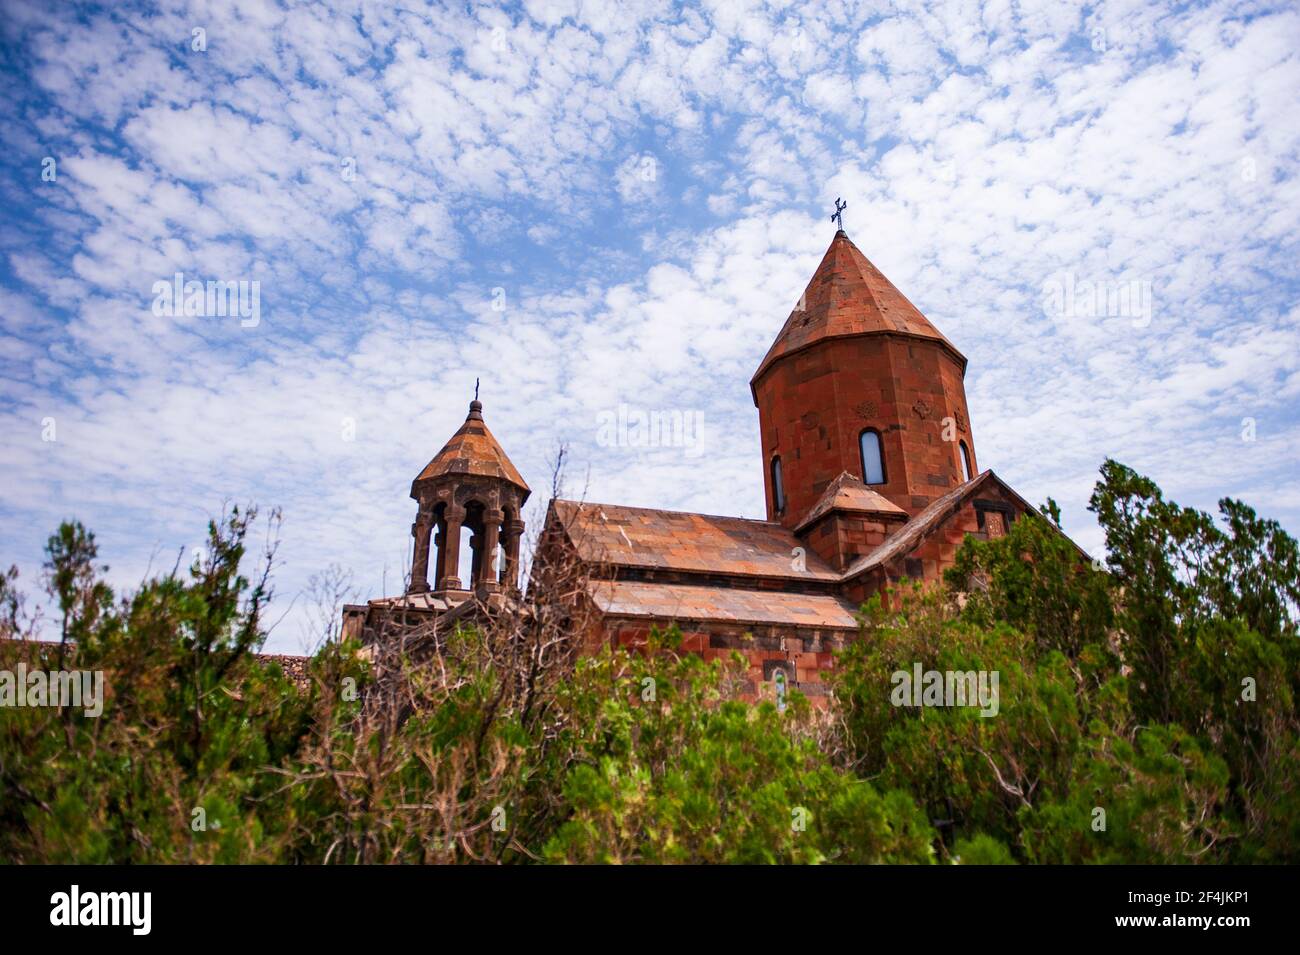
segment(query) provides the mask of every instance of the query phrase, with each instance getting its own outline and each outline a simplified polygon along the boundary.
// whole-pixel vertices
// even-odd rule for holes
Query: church
[[[550,500],[533,564],[534,572],[563,558],[582,569],[577,637],[585,650],[643,643],[653,628],[676,624],[684,635],[683,648],[711,659],[739,652],[748,663],[742,696],[759,699],[790,686],[813,698],[824,695],[834,652],[859,634],[855,613],[863,602],[903,580],[939,581],[965,537],[997,538],[1032,508],[991,470],[981,471],[963,384],[968,359],[861,252],[841,228],[750,380],[761,438],[761,461],[753,462],[764,483],[767,517],[762,520],[561,499]],[[521,510],[531,490],[489,429],[477,399],[461,427],[415,478],[411,576],[404,594],[344,608],[344,634],[372,641],[394,628],[454,626],[519,594]],[[461,540],[469,534],[469,566],[461,566]]]

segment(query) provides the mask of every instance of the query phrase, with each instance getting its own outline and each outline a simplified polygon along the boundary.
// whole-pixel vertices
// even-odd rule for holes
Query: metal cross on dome
[[[838,221],[838,227],[839,231],[843,231],[843,225],[842,212],[847,206],[847,202],[842,202],[838,196],[835,201],[835,212],[831,217],[831,221]]]

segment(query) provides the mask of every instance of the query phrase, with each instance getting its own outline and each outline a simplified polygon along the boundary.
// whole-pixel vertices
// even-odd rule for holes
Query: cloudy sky
[[[569,443],[568,492],[593,500],[762,517],[762,462],[748,381],[832,237],[831,201],[846,197],[845,226],[857,244],[970,359],[967,384],[977,457],[1034,502],[1056,496],[1070,534],[1097,554],[1102,544],[1085,502],[1107,454],[1153,476],[1175,500],[1208,508],[1232,494],[1300,532],[1300,311],[1297,307],[1300,15],[1290,3],[989,2],[862,4],[531,2],[505,7],[376,3],[111,3],[107,8],[0,0],[0,224],[0,424],[6,460],[0,487],[0,557],[36,588],[43,541],[61,519],[77,517],[96,532],[114,584],[128,586],[201,542],[206,520],[231,501],[284,508],[277,625],[270,648],[292,652],[303,642],[305,581],[330,563],[351,569],[359,596],[395,592],[408,559],[411,480],[463,419],[478,376],[487,420],[544,505],[555,446]],[[628,448],[601,441],[599,422],[622,406],[702,415],[695,447]],[[181,272],[187,280],[259,283],[256,316],[166,315],[154,285]]]

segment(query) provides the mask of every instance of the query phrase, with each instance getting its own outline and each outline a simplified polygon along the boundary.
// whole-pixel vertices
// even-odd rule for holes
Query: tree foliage
[[[74,708],[0,706],[0,858],[17,862],[576,863],[1079,863],[1295,861],[1300,853],[1300,757],[1297,542],[1239,501],[1221,501],[1219,519],[1166,501],[1152,481],[1108,460],[1091,500],[1109,548],[1107,566],[1095,565],[1058,531],[1055,505],[1013,523],[1003,538],[965,541],[942,587],[907,585],[863,607],[861,636],[837,657],[829,705],[815,706],[795,692],[786,707],[737,700],[743,661],[707,660],[683,650],[676,629],[653,633],[647,645],[578,653],[579,623],[550,597],[581,589],[554,568],[543,568],[526,601],[474,626],[400,634],[365,647],[332,634],[299,675],[262,656],[278,523],[237,508],[209,527],[207,546],[194,560],[117,597],[104,581],[93,534],[66,522],[48,543],[45,584],[63,643],[38,644],[14,570],[0,577],[0,665],[104,672],[108,698],[99,718]],[[897,705],[893,681],[914,669],[998,675],[996,714],[971,706]],[[267,538],[255,560],[246,551],[265,522]]]
[[[1156,485],[1115,461],[1106,461],[1091,503],[1107,539],[1108,567],[1091,564],[1055,528],[1055,505],[1013,524],[1008,534],[995,540],[967,539],[946,577],[946,590],[897,595],[893,606],[878,601],[864,610],[864,638],[845,653],[835,680],[843,719],[837,742],[854,769],[914,794],[941,830],[943,847],[989,836],[1025,862],[1292,861],[1300,854],[1297,691],[1297,553],[1295,540],[1237,500],[1221,501],[1221,520],[1165,501]],[[892,707],[886,700],[888,674],[919,662],[927,669],[998,672],[1003,702],[997,718],[983,718],[973,709]]]

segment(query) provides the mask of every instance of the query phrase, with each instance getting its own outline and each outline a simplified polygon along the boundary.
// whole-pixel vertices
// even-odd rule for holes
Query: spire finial
[[[842,212],[847,206],[847,202],[842,202],[838,196],[835,201],[835,213],[830,217],[832,222],[838,221],[838,231],[843,232],[843,225]]]
[[[479,400],[479,380],[476,376],[474,399],[470,402],[468,420],[482,420],[482,404]]]

